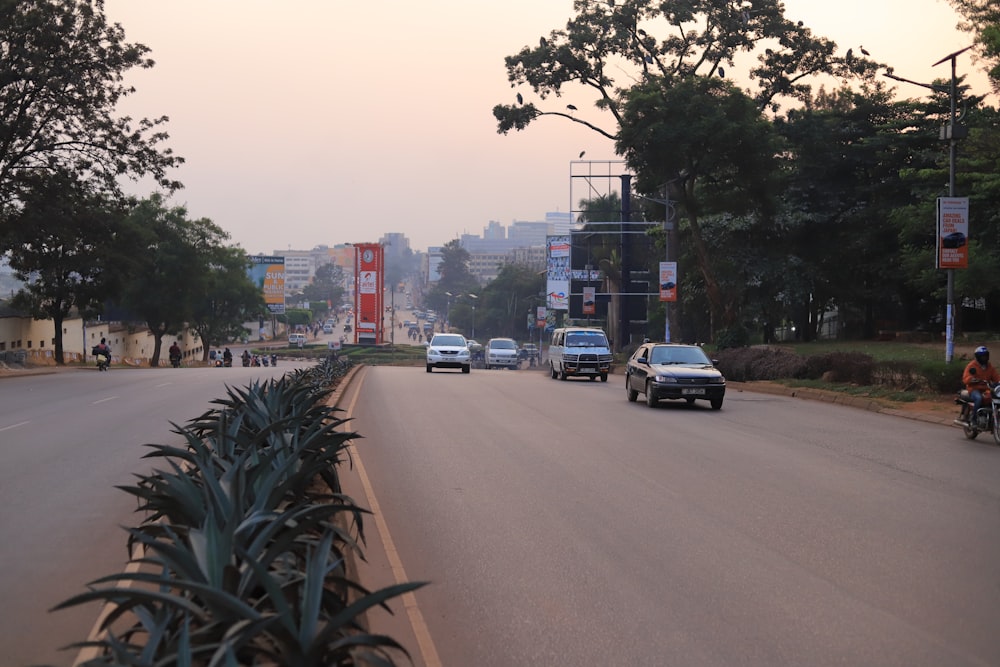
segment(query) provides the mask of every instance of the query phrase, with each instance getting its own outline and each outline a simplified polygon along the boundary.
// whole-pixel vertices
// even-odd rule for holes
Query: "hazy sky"
[[[186,185],[171,201],[187,207],[190,217],[213,219],[250,253],[377,240],[385,232],[405,232],[415,250],[443,244],[463,233],[480,234],[489,221],[542,220],[546,212],[571,210],[570,164],[584,150],[588,160],[615,160],[612,143],[586,128],[555,118],[539,118],[526,131],[499,136],[491,111],[494,104],[513,102],[515,92],[507,82],[503,59],[565,24],[572,15],[572,0],[350,0],[106,0],[107,18],[124,26],[127,40],[150,46],[156,66],[128,77],[138,90],[121,108],[132,117],[169,115],[170,147],[187,162],[171,175]],[[863,45],[878,59],[894,65],[897,74],[920,82],[950,75],[948,65],[930,66],[938,59],[973,42],[970,35],[956,31],[957,15],[943,0],[785,0],[786,16],[837,42],[842,52]],[[589,96],[574,92],[555,103],[575,102],[581,116],[603,123]],[[902,97],[920,97],[922,88],[899,88]],[[958,72],[971,73],[974,65],[962,55]],[[984,76],[976,75],[976,92],[987,93]],[[527,100],[535,99],[529,88],[522,89]]]

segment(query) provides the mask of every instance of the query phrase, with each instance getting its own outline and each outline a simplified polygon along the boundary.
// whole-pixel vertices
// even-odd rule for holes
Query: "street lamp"
[[[472,310],[472,317],[471,338],[475,339],[475,319],[476,301],[478,300],[478,296],[471,293],[467,295],[473,300],[471,304]]]
[[[955,189],[957,141],[967,136],[967,130],[964,126],[957,124],[957,85],[956,62],[959,55],[972,48],[971,45],[945,56],[931,66],[936,66],[947,61],[951,61],[951,78],[949,86],[945,86],[922,83],[896,76],[890,70],[885,73],[888,78],[924,87],[936,92],[950,92],[950,113],[949,124],[941,129],[941,139],[949,141],[949,197],[956,197]],[[954,268],[947,268],[946,349],[946,363],[952,363],[954,352],[954,320],[955,316],[954,299]]]
[[[445,327],[450,328],[450,304],[452,299],[455,295],[447,291],[443,293],[448,297],[447,300],[445,322]]]

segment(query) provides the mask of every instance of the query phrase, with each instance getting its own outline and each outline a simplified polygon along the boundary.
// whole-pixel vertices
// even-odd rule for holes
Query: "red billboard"
[[[354,342],[358,344],[379,345],[384,341],[383,303],[384,265],[383,245],[376,243],[354,244],[355,252],[355,274],[354,279],[355,289]]]

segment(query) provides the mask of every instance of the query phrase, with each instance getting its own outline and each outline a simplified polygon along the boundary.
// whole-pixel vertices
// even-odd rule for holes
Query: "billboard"
[[[375,345],[383,343],[384,338],[383,306],[384,296],[384,247],[378,243],[355,244],[355,312],[354,343]]]
[[[968,249],[969,231],[968,227],[969,201],[967,197],[940,197],[937,201],[937,220],[938,224],[937,243],[937,269],[968,269]]]
[[[249,255],[250,263],[249,275],[254,285],[261,290],[269,313],[273,315],[285,313],[285,276],[284,257],[277,256]]]
[[[556,310],[569,310],[571,237],[567,235],[547,236],[547,266],[546,270],[547,282],[546,288],[547,294],[547,307]]]

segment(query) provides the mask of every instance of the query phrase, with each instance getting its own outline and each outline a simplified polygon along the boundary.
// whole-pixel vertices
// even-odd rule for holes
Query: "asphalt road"
[[[116,369],[104,374],[92,369],[70,369],[51,374],[0,378],[0,601],[0,665],[21,667],[34,664],[71,665],[76,653],[57,650],[72,642],[85,640],[96,620],[97,608],[89,605],[49,614],[48,609],[85,589],[86,582],[121,570],[127,559],[125,526],[136,525],[142,518],[134,513],[136,501],[114,486],[134,483],[133,473],[149,471],[151,464],[141,459],[145,443],[182,444],[169,422],[181,424],[206,412],[210,400],[224,395],[226,383],[241,387],[255,379],[285,373],[292,364],[284,363],[275,368],[202,368]]]
[[[606,383],[551,380],[541,371],[424,372],[423,368],[378,367],[365,369],[345,393],[360,462],[382,530],[369,523],[371,582],[381,586],[399,578],[430,581],[407,610],[397,603],[394,629],[423,665],[686,665],[1000,665],[1000,450],[988,439],[970,442],[952,428],[834,405],[778,396],[731,392],[720,412],[668,402],[655,409],[626,401],[620,376]],[[349,487],[362,496],[367,492],[356,476]]]

